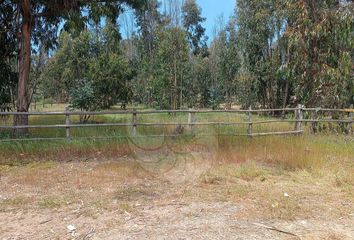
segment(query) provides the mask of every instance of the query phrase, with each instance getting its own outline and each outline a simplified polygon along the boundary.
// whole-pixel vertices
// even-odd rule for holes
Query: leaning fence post
[[[252,122],[252,108],[250,105],[248,113],[248,125],[247,134],[251,136],[252,134],[253,123]]]
[[[295,112],[295,120],[296,118],[295,125],[295,131],[301,131],[301,127],[303,118],[303,110],[302,112],[303,105],[299,104],[298,104],[296,109]]]
[[[188,117],[188,122],[191,134],[194,135],[195,131],[195,111],[191,108],[189,108]]]
[[[299,116],[298,111],[298,105],[294,111],[294,116],[295,120],[294,131],[297,131],[298,129],[298,120],[297,122],[298,118],[298,114]]]
[[[354,134],[353,121],[354,123],[354,107],[352,103],[350,106],[350,110],[349,117],[351,121],[349,124],[350,124],[350,130],[349,134]]]
[[[132,116],[132,136],[135,137],[136,137],[137,129],[137,113],[136,109],[133,109]]]
[[[70,110],[69,107],[65,107],[65,118],[66,132],[66,136],[67,140],[70,140],[71,136],[70,131],[70,113],[69,115]]]

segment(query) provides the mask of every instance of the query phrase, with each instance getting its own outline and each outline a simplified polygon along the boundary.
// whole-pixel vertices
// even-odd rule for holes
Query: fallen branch
[[[39,223],[40,224],[44,224],[49,222],[53,220],[52,219],[49,219],[45,220]]]
[[[279,229],[273,226],[268,226],[263,224],[257,223],[253,223],[253,225],[260,227],[265,228],[269,230],[275,231],[285,234],[293,236],[298,238],[301,239],[298,235],[295,234],[284,230]]]
[[[84,235],[82,239],[85,240],[93,237],[93,236],[95,232],[95,228],[91,228],[89,232],[88,233]]]
[[[184,203],[167,203],[165,204],[156,204],[155,207],[159,207],[174,206],[182,206],[180,207],[184,206],[188,206],[188,204]]]

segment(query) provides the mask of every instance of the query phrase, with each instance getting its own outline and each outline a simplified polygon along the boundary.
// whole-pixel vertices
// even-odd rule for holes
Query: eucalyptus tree
[[[205,29],[202,25],[206,18],[202,17],[202,9],[197,4],[195,0],[186,0],[182,6],[182,22],[189,44],[190,57],[189,59],[191,71],[184,76],[184,86],[181,88],[187,90],[180,95],[185,95],[187,102],[190,107],[199,105],[205,107],[208,105],[210,81],[210,77],[208,74],[209,70],[208,52],[207,39],[208,39],[205,33]]]
[[[182,25],[182,8],[184,0],[162,0],[163,7],[162,5],[163,10],[163,14],[168,18],[170,27],[181,27]]]
[[[81,61],[77,59],[73,62],[73,49],[74,41],[68,32],[62,31],[59,36],[57,49],[54,55],[49,59],[40,76],[40,86],[43,97],[48,98],[53,98],[57,102],[67,102],[69,98],[69,90],[74,84],[76,78],[80,78],[78,70],[74,72],[72,69],[76,67],[76,63]],[[90,53],[88,51],[85,55]]]
[[[154,49],[156,49],[156,37],[158,29],[162,22],[162,16],[159,11],[160,3],[156,0],[150,0],[145,6],[135,11],[136,20],[138,27],[138,31],[141,37],[143,43],[144,49],[144,53],[152,56]]]
[[[55,54],[49,61],[41,76],[42,82],[42,88],[47,90],[47,94],[57,99],[65,102],[69,101],[74,108],[85,110],[95,110],[108,108],[120,101],[125,104],[130,100],[131,92],[128,80],[132,79],[132,73],[127,59],[121,51],[119,43],[120,36],[117,25],[107,21],[104,28],[94,32],[86,30],[81,32],[79,36],[73,36],[66,32],[62,32],[60,39],[60,45]]]
[[[242,61],[241,77],[250,89],[244,92],[255,92],[259,104],[272,108],[280,106],[284,107],[289,103],[290,95],[296,96],[297,101],[309,106],[343,107],[348,106],[354,95],[352,67],[354,43],[352,36],[354,27],[353,6],[353,1],[343,1],[331,0],[325,1],[315,0],[295,1],[249,0],[251,1],[238,0],[236,9],[237,23]]]
[[[137,7],[146,1],[142,0],[119,0],[115,1],[73,0],[51,0],[47,1],[37,0],[7,0],[1,5],[1,12],[5,12],[10,14],[12,18],[12,22],[16,22],[16,28],[9,29],[7,33],[17,39],[19,47],[18,60],[19,58],[19,69],[18,84],[17,99],[16,103],[18,112],[27,112],[29,107],[28,88],[28,84],[31,61],[31,43],[37,44],[40,42],[48,47],[53,47],[56,42],[57,34],[60,23],[65,22],[65,28],[72,27],[83,29],[88,21],[93,21],[98,22],[104,16],[115,22],[117,17],[122,11],[125,3],[133,7]],[[15,124],[20,125],[28,125],[28,115],[18,115],[15,119]],[[26,133],[29,129],[23,128],[17,133]]]
[[[135,10],[135,16],[137,24],[137,33],[132,40],[137,48],[137,53],[131,62],[136,72],[136,76],[134,77],[132,86],[134,90],[134,98],[136,101],[150,105],[153,101],[152,90],[152,82],[158,68],[158,62],[157,51],[159,42],[158,35],[161,29],[166,28],[166,18],[159,12],[160,4],[157,0],[151,0],[142,8]]]
[[[184,102],[183,98],[184,96],[183,88],[186,74],[188,74],[189,60],[188,42],[184,30],[178,27],[169,27],[159,32],[158,37],[160,41],[158,47],[158,70],[156,73],[153,83],[153,88],[154,94],[158,103],[161,108],[166,108],[177,109],[183,106]]]
[[[272,55],[272,47],[271,45],[273,40],[271,38],[273,34],[270,28],[272,19],[271,18],[271,10],[266,3],[270,3],[270,0],[262,1],[264,0],[253,0],[249,1],[243,0],[239,0],[237,4],[236,14],[239,31],[239,40],[244,66],[242,68],[250,73],[245,76],[255,76],[245,81],[256,81],[255,84],[250,84],[247,86],[257,86],[257,88],[252,90],[257,94],[257,99],[262,99],[263,105],[266,105],[267,91],[267,80],[265,79],[267,74],[263,72],[266,60]]]
[[[227,24],[219,29],[214,39],[211,44],[210,51],[210,65],[213,70],[211,72],[212,82],[210,90],[214,107],[217,102],[224,101],[227,108],[231,108],[232,103],[235,102],[238,85],[238,76],[241,62],[240,59],[240,53],[237,28],[235,22],[235,18],[231,17]]]
[[[293,72],[294,80],[296,84],[296,94],[299,101],[309,106],[315,106],[320,105],[330,107],[348,107],[353,100],[354,92],[354,77],[353,73],[354,45],[353,35],[354,29],[354,6],[353,1],[345,1],[329,0],[325,1],[313,0],[308,0],[300,2],[294,0],[287,3],[287,7],[289,22],[285,34],[289,44],[290,61],[288,67],[289,71]]]
[[[191,51],[194,55],[202,54],[203,56],[207,56],[207,37],[205,34],[205,28],[201,25],[207,19],[201,16],[202,10],[197,4],[195,0],[186,0],[182,8],[183,22],[183,26],[186,30]]]
[[[129,82],[132,79],[133,75],[127,59],[121,51],[119,43],[120,35],[117,26],[111,22],[108,22],[102,32],[101,42],[98,57],[92,59],[91,62],[89,72],[89,79],[91,82],[94,89],[95,101],[96,107],[101,109],[104,108],[108,108],[117,103],[122,102],[123,109],[131,99],[131,90]]]
[[[13,107],[14,99],[14,94],[16,85],[17,75],[17,61],[16,57],[17,51],[17,38],[13,35],[7,33],[12,30],[17,28],[16,23],[12,21],[13,17],[13,13],[14,9],[5,0],[0,3],[0,56],[1,54],[0,63],[0,111],[9,110]]]
[[[238,41],[238,37],[236,28],[235,23],[235,19],[231,18],[222,34],[223,35],[221,39],[224,43],[225,48],[222,48],[220,52],[221,55],[219,65],[220,63],[220,69],[223,77],[222,80],[222,86],[223,94],[225,98],[227,108],[231,108],[232,104],[235,99],[238,82],[237,84],[237,76],[239,72],[240,66],[240,53]]]

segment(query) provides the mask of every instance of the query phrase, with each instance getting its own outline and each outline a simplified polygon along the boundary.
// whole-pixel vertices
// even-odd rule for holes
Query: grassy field
[[[131,136],[131,127],[118,126],[114,127],[102,127],[97,127],[71,128],[70,131],[72,138],[76,139],[97,137],[100,138],[122,138],[123,140]],[[137,116],[137,123],[167,123],[186,124],[188,121],[188,113],[182,113],[172,114],[164,113],[156,114],[141,114]],[[196,127],[196,135],[222,135],[247,134],[247,124],[239,124],[241,125],[199,126]],[[196,116],[196,123],[221,122],[247,122],[248,118],[247,114],[233,113],[198,113]],[[275,123],[257,124],[253,124],[253,133],[288,131],[294,130],[294,123],[280,122]],[[130,114],[122,114],[118,115],[103,115],[91,116],[88,123],[100,124],[101,123],[123,123],[130,124],[132,117]],[[33,129],[32,127],[29,131],[28,138],[65,138],[65,128]],[[170,135],[174,133],[176,126],[139,126],[138,129],[139,136],[156,135]],[[28,117],[30,125],[65,125],[65,116],[43,116],[33,115]],[[320,123],[318,127],[322,129],[322,134],[334,134],[332,133],[342,134],[342,130],[349,129],[347,125],[331,123]],[[64,111],[66,105],[62,104],[47,105],[43,109],[40,104],[35,111]],[[0,129],[0,140],[5,140],[13,137],[13,130],[9,129]],[[252,121],[276,120],[272,116],[253,114]],[[12,117],[3,118],[0,118],[0,125],[12,125],[13,121]],[[80,124],[79,116],[71,116],[71,124]],[[306,123],[302,125],[306,133],[310,133],[311,123]],[[140,106],[130,106],[130,109],[140,109],[140,111],[148,110],[150,109],[144,109]],[[289,112],[286,119],[294,119],[293,113]],[[189,133],[189,127],[184,125],[184,133]],[[121,110],[118,106],[113,109]]]
[[[208,136],[185,136],[157,138],[147,137],[151,133],[169,134],[174,128],[154,129],[138,129],[142,137],[137,139],[123,138],[100,140],[17,142],[0,143],[0,239],[166,239],[167,235],[171,239],[272,239],[354,239],[354,137],[347,135],[327,134],[291,136],[244,137],[228,136],[219,133],[245,132],[247,128],[229,127],[206,127],[198,130]],[[79,136],[93,134],[111,135],[113,130],[125,137],[130,134],[128,128],[109,129],[105,133],[103,129],[93,129],[75,133]],[[186,121],[187,115],[170,116],[166,115],[144,116],[138,121]],[[246,120],[245,116],[233,114],[219,115],[209,114],[202,120],[211,121],[227,121]],[[293,124],[275,125],[270,124],[256,131],[271,131],[279,129],[292,129]],[[59,122],[64,120],[55,118],[43,119],[32,117],[33,123],[52,121]],[[118,119],[114,116],[105,116],[104,121],[126,121],[131,119]],[[49,136],[53,134],[42,131],[37,136]],[[76,229],[71,231],[66,228],[73,224]]]
[[[71,129],[72,138],[89,137],[124,137],[129,136],[130,127],[88,127],[84,128],[75,128]],[[184,124],[188,122],[188,113],[178,113],[174,115],[166,113],[160,113],[158,114],[150,114],[138,115],[138,123],[169,123]],[[196,116],[197,123],[218,122],[247,122],[248,116],[244,114],[230,113],[201,113]],[[89,123],[131,123],[132,115],[99,115],[90,117]],[[61,138],[65,137],[65,129],[29,129],[29,137],[36,138],[47,138],[54,137]],[[29,121],[31,125],[46,125],[65,124],[65,116],[30,116]],[[254,132],[274,131],[293,130],[294,124],[288,123],[276,123],[278,124],[258,125],[254,125]],[[238,125],[234,126],[216,126],[212,129],[219,134],[246,134],[247,125]],[[173,131],[174,127],[169,127],[139,126],[139,132],[144,135],[152,134],[153,135],[167,134]],[[53,107],[46,109],[39,109],[43,111],[63,111],[64,105],[53,105]],[[12,130],[0,130],[0,138],[10,138],[12,134]],[[198,134],[206,134],[210,129],[210,127],[206,127],[198,126],[197,131]],[[13,121],[12,118],[7,118],[2,120],[2,125],[11,125]],[[253,121],[271,119],[270,117],[260,116],[254,116]],[[70,121],[74,124],[79,124],[79,116],[72,116]]]

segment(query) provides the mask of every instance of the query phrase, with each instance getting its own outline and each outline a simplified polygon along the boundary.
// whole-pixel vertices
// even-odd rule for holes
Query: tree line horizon
[[[242,107],[283,108],[298,103],[311,107],[347,108],[354,103],[354,2],[346,0],[279,0],[237,0],[233,15],[225,22],[221,19],[216,20],[215,35],[209,44],[203,24],[206,19],[202,15],[202,10],[195,0],[121,0],[117,1],[53,0],[47,1],[31,0],[5,1],[0,2],[0,55],[0,111],[15,109],[20,112],[28,112],[31,102],[49,98],[56,102],[70,103],[70,107],[82,110],[102,110],[122,102],[123,107],[132,101],[159,109],[178,109],[187,107],[216,109],[223,103],[227,109],[236,103]],[[28,116],[20,115],[14,119],[16,125],[28,125]],[[119,22],[117,18],[129,8],[134,13]],[[123,39],[120,31],[123,27],[128,37]]]

